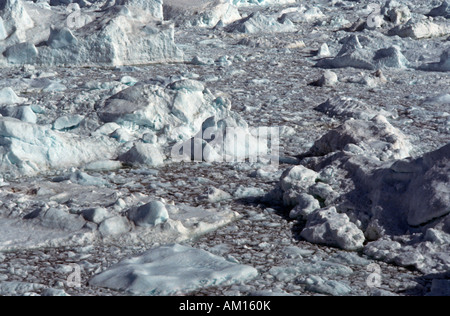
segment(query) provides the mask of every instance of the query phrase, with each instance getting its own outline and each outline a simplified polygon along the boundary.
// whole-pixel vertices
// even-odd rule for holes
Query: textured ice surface
[[[445,36],[450,34],[450,26],[446,23],[442,24],[438,24],[428,21],[422,21],[416,22],[412,19],[406,23],[401,25],[394,28],[389,31],[389,35],[393,36],[397,35],[401,37],[410,37],[414,39],[419,39]]]
[[[52,228],[46,228],[40,225],[36,225],[35,223],[26,222],[19,220],[0,218],[0,225],[2,233],[0,236],[0,251],[12,251],[22,249],[32,249],[50,247],[59,247],[69,245],[82,245],[89,242],[92,242],[95,238],[93,234],[87,231],[81,232],[70,232]],[[68,221],[66,224],[71,225]]]
[[[52,168],[61,168],[79,165],[101,159],[102,158],[112,157],[115,150],[113,143],[109,140],[105,138],[81,138],[74,135],[61,133],[52,130],[44,126],[23,122],[16,119],[4,117],[0,117],[0,142],[2,145],[0,148],[0,170],[5,174],[34,174],[40,171]]]
[[[300,234],[308,241],[333,245],[349,250],[362,248],[365,240],[377,240],[364,247],[367,254],[377,259],[396,263],[403,266],[413,266],[422,271],[443,271],[449,262],[448,256],[444,255],[449,245],[447,241],[448,227],[446,219],[450,211],[449,206],[450,192],[448,188],[449,161],[450,155],[448,151],[450,144],[415,159],[411,158],[397,159],[394,155],[381,160],[374,160],[374,153],[389,148],[385,146],[354,150],[344,149],[332,149],[333,154],[317,159],[311,168],[318,171],[315,177],[324,181],[330,181],[325,170],[331,170],[335,177],[339,174],[346,175],[352,182],[342,179],[325,190],[328,185],[322,185],[322,189],[318,190],[300,178],[290,177],[291,169],[286,170],[279,184],[285,204],[287,195],[297,205],[291,212],[293,217],[302,216],[307,218],[306,226]],[[390,239],[393,235],[404,235],[408,243],[401,244]],[[338,211],[333,207],[319,209],[318,203],[313,201],[313,196],[326,206],[335,205]],[[414,237],[407,235],[409,230],[415,230],[418,235]],[[347,122],[358,122],[354,120]]]
[[[18,97],[12,88],[7,87],[0,90],[0,104],[16,104],[23,103],[27,99]]]
[[[295,3],[295,0],[227,0],[229,1],[235,5],[241,6],[252,5],[269,5],[284,4],[288,4]]]
[[[257,12],[247,17],[232,24],[227,27],[227,31],[232,32],[237,32],[249,34],[261,33],[268,32],[272,33],[291,32],[295,32],[296,29],[293,23],[287,18],[280,22],[276,18],[264,15],[258,12]]]
[[[145,227],[152,227],[163,223],[169,219],[169,214],[165,206],[162,202],[157,201],[153,201],[134,209],[128,210],[128,218],[136,224],[134,225]]]
[[[450,3],[448,0],[444,0],[441,5],[432,9],[428,14],[428,16],[436,17],[437,16],[442,16],[448,19],[450,18]]]
[[[203,250],[177,244],[173,244],[152,249],[138,257],[125,260],[108,270],[96,276],[89,281],[90,285],[123,290],[134,294],[157,295],[173,295],[211,286],[226,285],[244,282],[255,277],[258,273],[256,269],[246,265],[237,264]]]
[[[207,1],[203,0],[197,0],[186,2],[178,0],[167,0],[163,2],[164,12],[164,18],[167,20],[171,20],[180,25],[207,27],[215,27],[220,21],[224,26],[241,18],[241,16],[237,8],[228,1],[226,0],[211,0]]]
[[[337,246],[346,250],[357,250],[362,248],[365,240],[363,232],[354,224],[350,221],[347,215],[337,213],[335,207],[316,211],[308,215],[306,226],[301,233],[302,237],[311,242],[329,245],[332,246]]]
[[[155,62],[179,61],[183,60],[183,54],[176,46],[174,42],[174,30],[172,25],[157,23],[163,19],[162,12],[162,4],[160,0],[142,1],[118,1],[118,5],[106,8],[102,11],[88,10],[76,11],[72,13],[39,6],[28,1],[24,7],[21,0],[7,0],[5,8],[2,12],[3,21],[8,21],[4,28],[9,36],[0,47],[4,47],[4,54],[10,64],[79,65],[83,66],[92,65],[107,65],[140,64]],[[43,15],[48,19],[41,23]],[[43,42],[46,45],[37,45]],[[127,6],[118,6],[120,4]]]
[[[227,107],[209,91],[205,89],[205,87],[201,82],[188,79],[173,82],[169,89],[154,85],[137,85],[129,88],[113,96],[106,101],[104,106],[97,110],[100,119],[106,123],[113,122],[124,125],[132,124],[148,128],[157,132],[162,131],[166,126],[170,127],[165,131],[170,140],[181,140],[192,136],[200,130],[203,123],[208,117],[216,117],[216,119],[221,119],[229,116],[240,117],[233,114]]]
[[[382,68],[406,68],[409,66],[409,62],[403,54],[399,47],[395,46],[381,48],[370,41],[365,39],[365,40],[362,44],[358,35],[351,35],[344,39],[344,43],[339,52],[334,58],[329,58],[321,59],[316,65],[317,67],[328,68],[343,68],[350,67],[371,70]]]
[[[365,152],[370,153],[369,157],[375,157],[381,160],[398,159],[409,157],[411,155],[412,147],[409,142],[407,137],[399,130],[395,128],[389,123],[385,117],[381,115],[377,115],[369,121],[357,120],[348,120],[342,125],[336,129],[331,131],[318,140],[311,149],[310,153],[314,155],[324,155],[339,150],[351,150],[350,145],[355,145]]]

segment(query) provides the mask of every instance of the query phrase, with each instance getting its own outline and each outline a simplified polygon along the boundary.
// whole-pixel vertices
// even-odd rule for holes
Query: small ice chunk
[[[320,47],[318,51],[316,56],[319,58],[323,58],[330,57],[331,55],[329,48],[327,44],[328,43],[323,43]]]
[[[364,234],[354,223],[350,222],[349,217],[345,214],[339,214],[334,207],[330,207],[330,208],[317,211],[309,215],[305,229],[301,232],[301,236],[310,242],[323,244],[339,247],[345,250],[357,250],[362,248],[365,240]]]
[[[155,145],[138,142],[127,152],[119,157],[122,162],[131,164],[132,165],[145,165],[155,167],[162,165],[164,163],[164,159],[161,152]]]
[[[290,211],[289,216],[289,217],[294,219],[297,218],[301,217],[301,218],[305,219],[309,216],[308,215],[317,210],[320,209],[320,205],[319,201],[312,196],[312,195],[304,193],[302,193],[297,196],[297,199],[298,203],[296,207]]]
[[[161,202],[157,201],[153,201],[148,203],[137,208],[131,209],[128,213],[128,218],[132,221],[138,226],[145,227],[153,227],[157,225],[161,224],[165,222],[169,219],[169,215],[166,206]]]
[[[73,45],[77,45],[78,41],[76,37],[73,34],[68,28],[63,28],[61,29],[52,29],[49,38],[46,44],[52,48],[57,49],[65,48]]]
[[[110,160],[99,160],[101,161],[97,161],[87,164],[84,168],[85,170],[90,171],[108,171],[120,169],[122,167],[122,163],[120,161]]]
[[[130,76],[125,76],[120,79],[120,81],[121,83],[129,86],[133,86],[139,81],[135,78]]]
[[[25,42],[23,43],[15,44],[4,51],[4,55],[7,59],[9,63],[22,65],[25,64],[33,64],[38,55],[38,51],[36,47],[31,43]]]
[[[9,104],[7,105],[13,104],[17,104],[25,102],[26,100],[25,98],[21,98],[17,96],[15,92],[9,87],[7,87],[0,90],[0,104]]]
[[[100,207],[96,208],[94,208],[83,210],[82,214],[85,220],[98,224],[99,224],[109,217],[110,217],[110,215],[107,209]]]
[[[78,127],[83,120],[84,120],[84,116],[80,115],[71,115],[67,116],[64,116],[57,118],[53,124],[53,129],[58,130],[67,130],[72,129]]]
[[[214,187],[210,187],[209,189],[208,187],[207,193],[205,197],[210,203],[217,203],[225,200],[229,200],[232,199],[232,196],[228,193],[222,190],[218,189]]]
[[[127,232],[131,229],[130,224],[126,218],[122,216],[115,216],[105,220],[101,223],[99,227],[99,231],[102,235],[104,237],[122,234]]]

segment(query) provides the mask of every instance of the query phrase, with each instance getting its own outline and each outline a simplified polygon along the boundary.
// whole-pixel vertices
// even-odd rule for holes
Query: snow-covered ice
[[[205,251],[177,244],[173,244],[149,250],[140,256],[122,261],[117,265],[90,280],[91,285],[123,290],[135,294],[158,295],[172,295],[210,286],[227,285],[239,282],[243,282],[256,276],[258,272],[252,267],[230,262],[223,258]]]

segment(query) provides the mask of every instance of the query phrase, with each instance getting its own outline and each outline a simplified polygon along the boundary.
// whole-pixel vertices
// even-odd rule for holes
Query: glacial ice
[[[409,37],[415,39],[421,39],[435,37],[439,37],[446,36],[450,34],[450,26],[447,24],[439,24],[429,21],[415,21],[411,19],[406,23],[398,26],[390,30],[388,34],[392,36],[397,35],[401,37]]]
[[[135,223],[135,225],[143,227],[152,227],[161,224],[165,222],[169,219],[169,214],[165,206],[162,202],[158,201],[153,201],[148,203],[137,208],[133,208],[129,210],[127,215],[129,219]]]
[[[178,25],[183,25],[205,27],[215,27],[220,21],[224,26],[242,18],[237,8],[228,1],[226,0],[213,0],[209,1],[197,0],[192,0],[187,3],[177,0],[165,0],[163,4],[164,12],[164,19],[174,21]]]
[[[362,249],[365,239],[364,234],[356,225],[351,222],[346,214],[339,214],[334,207],[315,211],[308,215],[306,227],[302,231],[300,235],[310,242],[340,247],[345,250],[355,250]]]
[[[232,263],[221,257],[212,254],[207,251],[177,244],[172,244],[152,249],[137,257],[124,260],[112,268],[93,277],[88,283],[93,286],[110,288],[124,291],[135,294],[146,295],[175,295],[211,286],[226,285],[243,282],[255,277],[258,273],[255,268],[245,265]]]
[[[322,59],[317,62],[315,66],[325,68],[341,68],[350,67],[362,69],[373,70],[383,68],[399,68],[401,69],[409,67],[409,62],[398,47],[394,46],[380,49],[379,47],[371,47],[373,44],[369,41],[365,39],[362,44],[358,35],[352,35],[343,39],[343,45],[340,51],[335,57]]]
[[[393,159],[402,159],[410,156],[413,149],[407,137],[399,130],[392,126],[383,115],[377,115],[368,121],[355,119],[345,121],[343,125],[329,132],[317,141],[314,144],[309,153],[318,156],[323,156],[338,150],[344,150],[350,145],[355,145],[360,148],[372,158],[377,158],[382,161]]]
[[[9,87],[8,87],[0,90],[0,104],[5,104],[9,105],[14,104],[19,104],[25,102],[26,100],[25,98],[21,98],[17,96],[13,89]]]
[[[182,140],[192,136],[199,131],[203,122],[209,117],[214,116],[218,118],[222,118],[232,115],[228,108],[217,100],[204,86],[201,82],[188,79],[174,82],[168,90],[156,85],[139,84],[122,91],[108,99],[103,106],[97,110],[100,119],[106,123],[113,122],[124,125],[128,124],[132,124],[151,129],[156,132],[162,131],[166,126],[170,128],[165,132],[170,140]]]
[[[297,282],[306,284],[306,290],[319,293],[335,296],[345,296],[351,293],[352,290],[351,287],[341,282],[336,281],[332,280],[327,280],[320,276],[311,275],[311,276],[302,279],[298,279]]]
[[[449,260],[444,254],[448,249],[447,235],[449,231],[446,219],[449,213],[450,193],[447,184],[449,180],[449,145],[415,158],[410,157],[414,150],[402,133],[391,126],[384,117],[378,115],[369,121],[351,119],[316,142],[304,159],[311,169],[300,166],[288,169],[284,173],[279,182],[280,197],[285,204],[296,205],[291,212],[291,217],[307,218],[306,226],[301,232],[301,236],[311,242],[328,244],[349,250],[363,249],[366,254],[376,259],[395,263],[404,266],[414,266],[422,272],[443,271]],[[415,240],[402,244],[389,239],[394,235],[407,235],[412,228],[421,234]],[[360,135],[363,144],[350,139],[360,133],[350,128],[354,124],[362,124],[365,136]],[[310,181],[305,181],[307,177],[296,177],[290,176],[294,168],[305,171],[301,172],[306,175],[306,169],[311,174]],[[334,175],[340,174],[347,175],[336,183],[336,179],[325,177],[327,168],[331,168]],[[314,188],[315,179],[331,183],[319,185],[324,187],[321,192]],[[339,133],[331,136],[339,130],[353,131],[343,137]],[[348,148],[350,144],[357,144],[358,150]],[[370,241],[366,246],[362,245],[366,240]],[[317,203],[314,199],[318,199],[322,204]]]
[[[105,237],[123,234],[127,232],[131,229],[131,225],[125,217],[121,216],[117,215],[119,216],[110,217],[102,221],[99,225],[98,229],[102,236]]]
[[[450,3],[448,0],[444,0],[441,5],[437,7],[432,9],[427,15],[433,17],[442,16],[448,19],[450,18]]]
[[[258,5],[264,5],[262,6],[271,5],[275,5],[288,4],[295,3],[295,0],[228,0],[235,5],[239,6]]]
[[[49,169],[61,168],[81,165],[90,162],[102,159],[109,156],[114,156],[115,148],[112,142],[106,138],[81,138],[74,135],[53,131],[47,127],[29,123],[26,123],[16,119],[5,117],[0,117],[0,142],[2,145],[0,148],[0,169],[5,175],[30,174],[35,174],[44,170]]]
[[[270,16],[266,16],[258,12],[252,14],[247,17],[233,23],[227,26],[226,29],[229,32],[236,32],[250,34],[269,32],[273,33],[284,32],[295,32],[296,28],[292,22],[287,18],[280,22],[275,18]]]
[[[442,52],[440,59],[440,61],[436,63],[432,63],[426,64],[420,66],[419,69],[424,70],[431,71],[435,71],[446,72],[450,71],[450,49],[447,49]]]
[[[119,160],[126,164],[135,165],[144,165],[152,167],[156,167],[162,165],[164,162],[164,158],[159,149],[155,145],[138,142],[126,153],[119,157]]]
[[[27,2],[25,7],[20,0],[5,0],[5,8],[2,12],[5,30],[10,37],[6,39],[2,46],[8,62],[14,64],[67,65],[76,65],[83,66],[104,65],[113,66],[127,64],[145,64],[153,62],[162,62],[183,61],[183,54],[174,43],[174,28],[170,23],[163,23],[162,2],[158,0],[144,1],[117,1],[117,6],[107,7],[102,11],[83,11],[83,15],[71,17],[70,12],[62,12],[48,8],[40,7],[36,4]],[[39,12],[43,16],[49,17],[48,21],[53,21],[53,25],[38,23],[32,19],[38,18],[33,12],[33,18],[28,14],[27,10]],[[68,21],[73,18],[74,26]],[[40,45],[44,40],[46,45]],[[86,23],[90,27],[83,27]],[[79,22],[84,17],[83,23]],[[12,32],[15,39],[11,38]],[[47,34],[47,38],[41,38]]]

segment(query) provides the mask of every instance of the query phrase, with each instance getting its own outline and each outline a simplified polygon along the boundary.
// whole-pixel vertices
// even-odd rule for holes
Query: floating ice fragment
[[[173,244],[152,249],[137,257],[125,260],[108,270],[92,278],[89,283],[92,286],[104,287],[144,295],[170,295],[186,293],[212,286],[229,285],[246,281],[255,277],[259,273],[253,267],[232,263],[224,258],[212,254],[206,251],[176,244]]]
[[[165,222],[169,219],[169,214],[163,202],[157,201],[153,201],[148,203],[137,208],[134,208],[128,211],[128,218],[136,224],[134,225],[145,227],[153,227],[157,225],[161,224]]]

